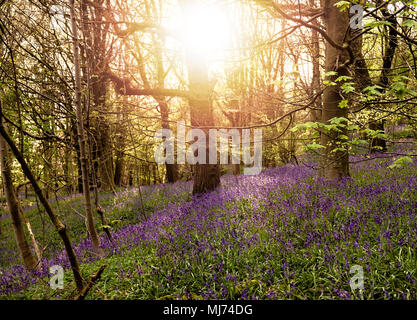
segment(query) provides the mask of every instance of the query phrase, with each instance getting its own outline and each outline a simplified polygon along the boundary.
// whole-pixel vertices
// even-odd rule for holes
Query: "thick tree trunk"
[[[346,135],[346,132],[338,132],[334,130],[328,132],[322,132],[321,137],[321,143],[325,148],[321,155],[320,168],[320,174],[324,177],[330,179],[337,178],[349,175],[348,151],[343,151],[331,152],[336,148],[341,147],[337,144],[343,142],[339,137],[342,134]],[[324,10],[324,19],[327,33],[332,40],[341,47],[346,40],[346,33],[349,33],[349,17],[347,12],[341,12],[335,5],[339,0],[322,0],[322,6]],[[342,99],[340,93],[340,85],[329,86],[325,89],[323,97],[322,123],[328,124],[330,119],[337,117],[348,117],[348,112],[347,108],[340,108],[339,104]],[[337,77],[349,75],[348,69],[344,64],[349,58],[347,52],[334,47],[328,42],[326,42],[325,72],[337,71],[337,75],[329,77],[326,80],[334,81]]]
[[[124,169],[124,161],[123,156],[120,152],[116,152],[116,157],[114,175],[114,182],[115,186],[121,186],[122,184],[122,180]]]
[[[205,63],[197,62],[192,56],[188,62],[190,89],[192,96],[189,100],[191,111],[191,125],[195,128],[213,126],[214,124],[212,105],[209,96],[209,84],[207,67]],[[220,185],[220,169],[218,164],[209,164],[209,129],[206,128],[202,128],[206,136],[206,164],[201,164],[197,163],[193,169],[193,177],[194,181],[193,188],[193,194],[199,194],[214,190]]]
[[[214,190],[220,185],[220,168],[218,164],[209,164],[209,127],[214,125],[212,102],[210,99],[210,87],[208,73],[208,64],[203,53],[196,51],[192,48],[187,48],[186,57],[186,62],[188,73],[190,95],[189,100],[191,124],[193,128],[201,128],[206,136],[206,160],[204,164],[195,164],[193,170],[193,194],[199,194]],[[187,20],[187,8],[197,4],[193,1],[189,0],[185,0],[181,2],[185,16]]]

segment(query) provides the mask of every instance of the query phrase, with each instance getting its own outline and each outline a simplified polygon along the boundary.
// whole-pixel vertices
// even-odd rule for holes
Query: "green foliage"
[[[327,77],[336,76],[338,73],[334,71],[328,71],[330,72],[326,72],[324,76]]]
[[[383,21],[383,20],[381,21],[376,21],[370,22],[365,24],[365,27],[372,28],[377,28],[383,26],[388,26],[392,25],[392,23],[388,21]]]
[[[380,96],[381,94],[381,90],[383,90],[384,89],[380,86],[376,85],[372,85],[365,88],[364,90],[368,96]]]
[[[340,76],[334,81],[337,82],[345,82],[349,80],[350,80],[354,79],[350,76]]]
[[[417,26],[417,21],[416,21],[409,19],[408,20],[404,20],[402,24],[403,27],[409,27],[416,28]]]
[[[346,1],[342,0],[344,1],[339,1],[336,3],[335,4],[336,7],[340,9],[341,12],[343,12],[347,10],[351,5],[351,2],[350,1]]]
[[[392,134],[392,138],[395,139],[413,138],[415,137],[415,135],[414,131],[410,128],[407,128],[403,130],[398,132],[395,132]]]
[[[406,164],[414,163],[411,157],[407,156],[403,156],[395,160],[393,164],[388,167],[390,169],[396,169],[401,168]]]
[[[341,101],[338,106],[340,107],[338,108],[344,109],[342,108],[347,108],[348,106],[349,100],[345,99]]]
[[[310,144],[306,145],[305,150],[307,151],[312,150],[316,150],[321,148],[325,148],[326,147],[320,144],[314,143],[312,144]]]
[[[374,130],[367,128],[365,130],[364,128],[361,132],[366,134],[370,139],[386,139],[388,138],[384,131],[380,130]]]
[[[355,91],[355,86],[354,88],[355,83],[353,82],[346,82],[342,84],[341,87],[343,93],[348,94]]]

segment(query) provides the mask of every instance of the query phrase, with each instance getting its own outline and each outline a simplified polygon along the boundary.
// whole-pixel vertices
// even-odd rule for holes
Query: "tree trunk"
[[[192,96],[189,100],[189,104],[191,109],[191,124],[193,128],[212,126],[214,125],[212,106],[209,96],[209,84],[207,67],[205,63],[197,62],[195,57],[190,57],[188,63],[190,90]],[[193,177],[194,181],[193,188],[193,194],[199,194],[214,190],[220,185],[220,169],[218,164],[209,164],[209,129],[203,128],[202,129],[206,136],[206,163],[204,164],[197,163],[193,169]]]
[[[80,152],[80,148],[77,133],[77,128],[75,123],[74,123],[71,129],[71,138],[73,142],[73,146],[76,152],[75,153],[75,157],[77,168],[77,189],[79,193],[83,193],[83,187],[82,172]]]
[[[191,124],[193,128],[201,128],[206,136],[206,159],[205,164],[198,163],[194,165],[193,172],[193,194],[199,194],[215,190],[220,184],[220,168],[218,164],[209,164],[209,131],[208,127],[214,126],[212,103],[210,99],[210,87],[208,73],[208,64],[203,54],[197,51],[195,52],[188,47],[186,55],[186,63],[188,71],[189,84],[190,94],[189,101],[191,120]],[[187,0],[182,2],[182,6],[192,6],[196,4],[193,1]],[[187,10],[182,10],[186,14]]]
[[[29,168],[26,162],[14,143],[8,135],[0,120],[0,133],[11,149],[16,158],[20,164],[23,172],[28,179],[31,183],[33,188],[55,228],[60,236],[64,244],[69,260],[73,273],[75,282],[78,290],[81,291],[83,288],[83,281],[77,258],[76,258],[66,227],[59,219],[54,212],[39,186],[33,174]],[[0,114],[1,112],[1,106],[0,108]]]
[[[25,224],[32,242],[33,247],[37,257],[39,267],[41,267],[40,263],[42,256],[41,252],[35,237],[33,232],[32,229],[30,222],[25,215],[22,209],[21,211],[21,215]]]
[[[74,1],[70,0],[70,9],[72,30],[73,46],[74,59],[75,77],[76,110],[77,126],[77,130],[80,152],[80,158],[82,175],[83,185],[83,192],[85,200],[86,214],[86,218],[88,227],[88,231],[95,251],[101,256],[103,256],[103,252],[100,246],[100,241],[95,226],[92,210],[89,185],[88,166],[88,155],[86,145],[86,138],[84,130],[84,122],[81,103],[81,80],[80,71],[79,54],[78,33],[75,16],[74,7]]]
[[[378,80],[376,84],[383,89],[377,89],[381,94],[385,91],[389,83],[388,75],[392,68],[393,59],[398,46],[398,38],[396,29],[398,24],[395,16],[390,14],[386,7],[382,7],[381,11],[386,21],[390,23],[390,26],[386,32],[387,41],[386,41],[384,49],[384,55],[382,59],[382,66]],[[365,59],[362,52],[362,35],[359,35],[352,43],[352,51],[354,52],[355,60],[354,64],[355,80],[361,93],[367,86],[373,85]],[[378,138],[371,141],[371,152],[383,152],[387,151],[387,147],[386,140]],[[385,119],[375,120],[370,121],[369,126],[370,130],[378,130],[385,131]],[[379,6],[382,1],[377,1],[376,5]],[[355,32],[363,32],[360,29]],[[354,32],[352,36],[356,36]]]
[[[371,142],[371,153],[378,152],[385,152],[387,151],[387,147],[386,140],[382,138],[373,138]],[[377,130],[382,131],[383,134],[385,131],[385,119],[381,119],[383,120],[374,121],[369,124],[369,128],[376,131]]]
[[[339,147],[338,143],[344,142],[338,137],[343,134],[346,135],[346,130],[341,130],[344,132],[338,132],[333,130],[329,132],[322,132],[321,137],[321,144],[325,147],[321,155],[320,168],[320,175],[329,179],[337,178],[349,175],[348,151],[342,151],[332,152],[334,149]],[[327,33],[332,40],[341,47],[346,40],[345,37],[347,32],[349,32],[349,17],[347,12],[341,12],[335,5],[339,0],[323,0],[322,5],[324,12],[324,19]],[[348,117],[348,112],[347,108],[340,108],[339,104],[342,99],[340,93],[340,85],[329,86],[325,89],[323,97],[322,123],[328,124],[330,119],[337,117]],[[334,81],[338,76],[349,76],[348,68],[344,64],[349,58],[346,51],[334,47],[328,42],[326,42],[325,72],[337,71],[337,75],[328,77],[327,80]]]
[[[88,129],[94,132],[94,136],[95,140],[92,160],[95,164],[94,168],[98,179],[101,190],[110,190],[114,191],[115,187],[114,180],[115,176],[114,173],[113,152],[111,136],[111,127],[107,118],[102,112],[107,111],[106,101],[107,85],[102,73],[107,67],[108,52],[106,52],[106,36],[108,33],[108,25],[104,23],[104,8],[101,6],[97,6],[90,2],[82,0],[81,5],[82,30],[84,37],[84,49],[86,62],[88,89],[94,109],[99,114],[88,118]],[[91,16],[87,13],[89,8]],[[88,101],[90,107],[90,98]]]
[[[10,165],[10,160],[6,143],[2,137],[0,137],[0,157],[2,172],[2,178],[4,190],[9,211],[12,219],[12,223],[16,241],[18,249],[26,269],[31,271],[37,268],[37,262],[30,248],[25,236],[23,225],[24,225],[23,216],[22,217],[23,212],[17,197],[13,184]],[[2,116],[0,121],[3,121]]]
[[[162,128],[165,129],[170,129],[170,127],[168,119],[169,115],[168,104],[165,98],[163,99],[158,99],[162,123]],[[178,167],[176,163],[172,164],[165,163],[166,171],[166,179],[168,183],[173,183],[177,181],[178,179]]]
[[[312,29],[312,53],[311,51],[312,57],[313,70],[312,79],[312,88],[311,92],[313,97],[319,93],[320,89],[320,44],[317,30]],[[318,97],[314,106],[316,109],[311,111],[311,120],[314,122],[321,120],[321,97]],[[309,0],[310,7],[316,9],[315,0]],[[319,21],[315,20],[311,23],[316,26],[319,26],[318,22]]]

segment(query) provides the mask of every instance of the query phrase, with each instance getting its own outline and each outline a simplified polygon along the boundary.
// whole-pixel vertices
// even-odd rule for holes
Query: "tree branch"
[[[122,78],[118,76],[109,70],[103,73],[103,75],[106,78],[112,81],[115,87],[116,92],[121,95],[136,95],[141,96],[145,95],[154,96],[163,96],[180,97],[189,98],[191,94],[187,91],[174,89],[156,88],[144,88],[132,87],[130,83],[130,79]]]

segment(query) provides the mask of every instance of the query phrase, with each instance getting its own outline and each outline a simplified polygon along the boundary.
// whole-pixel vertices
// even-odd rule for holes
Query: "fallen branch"
[[[85,298],[89,291],[95,283],[99,281],[102,274],[107,265],[102,265],[98,271],[93,275],[90,276],[90,280],[87,284],[81,291],[74,299],[75,300],[82,300]]]

